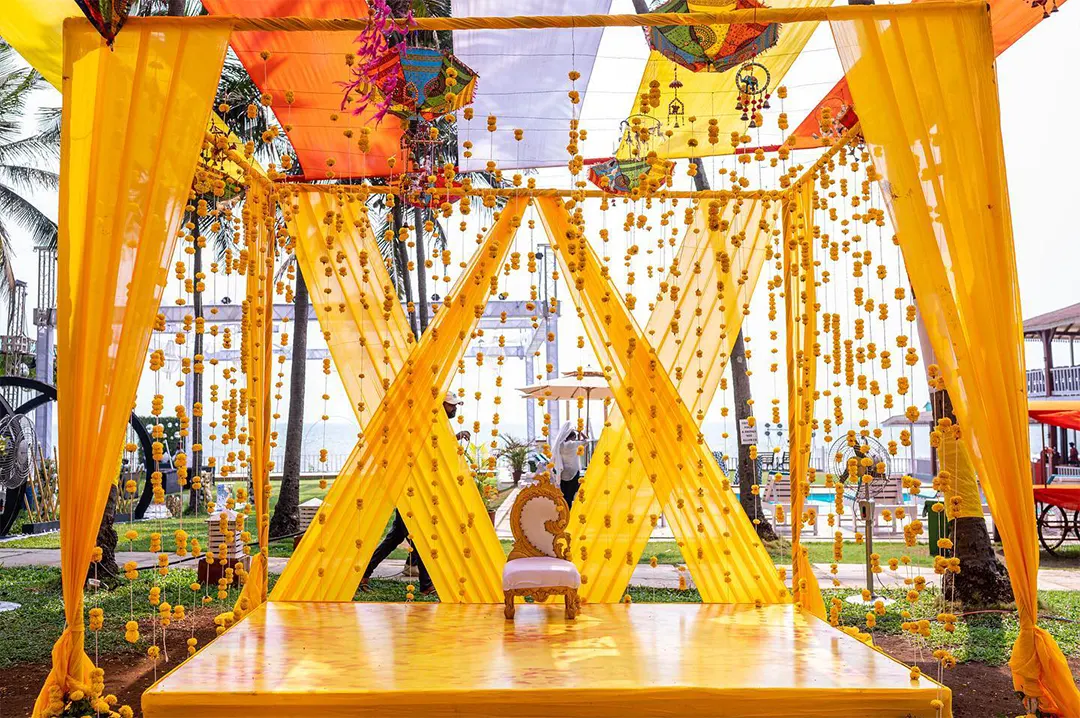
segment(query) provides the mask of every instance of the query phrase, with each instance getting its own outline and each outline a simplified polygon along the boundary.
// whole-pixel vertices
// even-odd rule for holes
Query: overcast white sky
[[[1069,2],[1061,11],[1042,23],[998,59],[1002,122],[1024,316],[1030,316],[1080,301],[1080,235],[1076,228],[1075,209],[1080,197],[1080,143],[1076,142],[1075,123],[1080,114],[1080,94],[1075,92],[1080,64],[1080,2]],[[611,125],[598,120],[622,114],[631,106],[648,52],[639,29],[608,28],[601,43],[590,87],[604,89],[585,100],[582,124],[590,129],[592,146],[600,148],[593,154],[609,154],[612,132],[602,132]],[[841,74],[828,26],[821,26],[784,82],[791,92],[786,108],[794,125]],[[15,231],[16,274],[30,285],[31,305],[36,294],[36,259],[25,234]],[[317,421],[322,412],[323,375],[315,363],[310,364],[307,421]],[[581,360],[580,352],[571,346],[580,328],[572,317],[563,320],[562,369],[573,369]],[[523,433],[524,405],[504,391],[503,426],[512,433]],[[330,414],[336,419],[351,420],[351,412],[342,392],[332,391]],[[537,183],[567,185],[567,173],[562,170],[542,170]],[[507,362],[507,386],[518,386],[512,377],[525,375],[519,363]],[[56,197],[37,197],[41,210],[56,217]],[[631,0],[614,0],[611,12],[633,12]],[[469,415],[490,416],[493,408],[484,404],[466,408]],[[148,403],[153,388],[144,380],[139,403]],[[49,105],[59,101],[52,90],[40,99]],[[722,161],[706,163],[710,170],[722,165]]]

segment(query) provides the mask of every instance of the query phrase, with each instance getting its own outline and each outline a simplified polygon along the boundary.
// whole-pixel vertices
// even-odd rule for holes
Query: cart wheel
[[[1039,515],[1037,527],[1040,542],[1047,551],[1052,554],[1064,543],[1073,527],[1065,510],[1058,506],[1046,505]]]
[[[1074,511],[1072,519],[1072,528],[1077,540],[1080,541],[1080,510],[1076,510],[1078,511]]]

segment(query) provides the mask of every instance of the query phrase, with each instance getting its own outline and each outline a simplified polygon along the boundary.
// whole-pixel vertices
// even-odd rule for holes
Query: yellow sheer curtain
[[[375,240],[362,201],[354,191],[301,189],[287,205],[290,231],[295,238],[296,258],[312,291],[313,304],[329,348],[363,431],[387,388],[404,366],[415,343]],[[501,580],[505,556],[445,412],[432,424],[431,436],[417,442],[420,455],[396,503],[443,602],[494,603],[502,601]],[[363,447],[359,442],[344,466],[343,477],[361,456]],[[341,588],[327,586],[319,599],[342,595]],[[454,529],[432,532],[432,526],[446,526]]]
[[[708,448],[692,415],[644,334],[640,331],[619,293],[607,277],[600,260],[558,200],[541,197],[537,202],[561,267],[591,343],[605,370],[633,443],[632,458],[642,464],[645,480],[652,484],[662,505],[676,509],[665,513],[677,527],[683,539],[680,549],[705,603],[782,603],[791,601],[775,567]],[[693,513],[677,510],[680,504],[693,507]]]
[[[404,492],[407,479],[422,458],[418,456],[424,441],[430,441],[433,426],[438,423],[444,393],[491,294],[496,291],[499,270],[509,251],[528,200],[514,197],[500,212],[496,221],[418,344],[411,352],[366,426],[360,458],[331,487],[318,514],[270,596],[275,600],[351,600],[398,497]],[[442,533],[459,529],[447,525]]]
[[[271,414],[272,330],[273,318],[276,194],[265,181],[253,176],[248,189],[243,210],[246,251],[246,295],[242,307],[244,318],[242,329],[241,363],[246,377],[246,391],[248,439],[248,463],[252,486],[251,500],[255,508],[256,534],[260,552],[253,557],[243,590],[234,607],[237,617],[242,616],[266,600],[268,584],[269,521],[268,508],[270,490],[269,473]]]
[[[881,175],[913,288],[952,401],[1002,540],[1019,616],[1020,630],[1010,661],[1016,690],[1040,699],[1042,708],[1080,716],[1080,696],[1062,653],[1050,635],[1036,625],[1038,550],[1030,479],[1022,327],[989,20],[984,3],[960,3],[951,12],[921,12],[915,5],[902,14],[880,6],[874,17],[831,24],[877,170]]]
[[[653,310],[644,331],[656,344],[657,355],[699,425],[712,401],[767,255],[767,249],[780,207],[780,201],[756,200],[706,201],[696,212],[693,222],[688,226],[673,268],[667,279],[670,288]],[[646,545],[662,508],[640,462],[630,461],[630,434],[616,406],[600,436],[574,507],[570,525],[573,537],[573,559],[583,574],[582,596],[591,603],[620,601]],[[695,356],[700,349],[711,360],[703,361]],[[607,553],[627,560],[605,560]]]
[[[784,226],[784,288],[786,323],[787,403],[788,411],[791,500],[793,594],[795,601],[821,619],[826,619],[825,604],[806,550],[801,544],[801,532],[804,521],[803,506],[809,491],[811,437],[816,391],[816,375],[815,336],[817,332],[816,276],[813,247],[813,227],[815,195],[813,179],[807,179],[794,188],[785,209]]]
[[[64,508],[61,514],[61,558],[66,628],[53,650],[53,667],[35,706],[35,717],[47,709],[53,688],[66,692],[88,683],[92,665],[84,650],[83,587],[110,485],[116,480],[124,436],[183,213],[228,40],[228,29],[195,27],[165,31],[125,30],[110,50],[85,20],[65,21],[64,90],[59,227],[58,342],[59,482]]]
[[[61,89],[63,62],[63,41],[62,26],[66,18],[80,16],[80,10],[72,0],[6,0],[0,16],[0,36],[7,42],[54,87]]]

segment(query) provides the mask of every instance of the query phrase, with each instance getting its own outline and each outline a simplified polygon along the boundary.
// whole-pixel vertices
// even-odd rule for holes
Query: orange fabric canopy
[[[1044,12],[1064,4],[1065,0],[1037,0],[1030,4],[1016,0],[989,0],[992,25],[992,34],[995,56],[999,55],[1044,19]],[[829,108],[833,123],[839,122],[847,128],[854,122],[854,114],[844,119],[853,102],[846,78],[842,78],[808,114],[793,132],[796,149],[814,148],[824,145],[821,134],[820,117],[823,109]],[[916,3],[922,0],[911,0]]]
[[[340,109],[344,91],[340,83],[350,78],[345,56],[356,51],[356,31],[333,32],[237,32],[232,35],[231,45],[257,86],[272,95],[271,106],[295,149],[306,180],[326,179],[328,170],[336,177],[388,176],[391,172],[386,160],[400,154],[401,120],[387,115],[370,135],[370,150],[363,154],[357,146],[360,130],[374,113],[373,109],[355,117],[350,109]],[[248,17],[280,17],[291,16],[332,18],[365,17],[370,13],[365,0],[261,0],[257,4],[246,0],[203,0],[204,5],[211,14],[230,14]],[[290,91],[293,97],[291,105],[285,97]],[[260,55],[265,51],[271,53],[265,61]],[[352,139],[343,133],[353,129]]]
[[[1042,400],[1028,400],[1028,412],[1030,417],[1037,422],[1058,427],[1080,430],[1080,401]]]

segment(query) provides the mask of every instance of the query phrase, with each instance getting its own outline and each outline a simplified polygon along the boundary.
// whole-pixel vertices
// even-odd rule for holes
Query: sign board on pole
[[[756,425],[751,425],[748,419],[741,419],[739,422],[739,440],[741,445],[749,445],[756,444],[758,439],[757,429]]]

